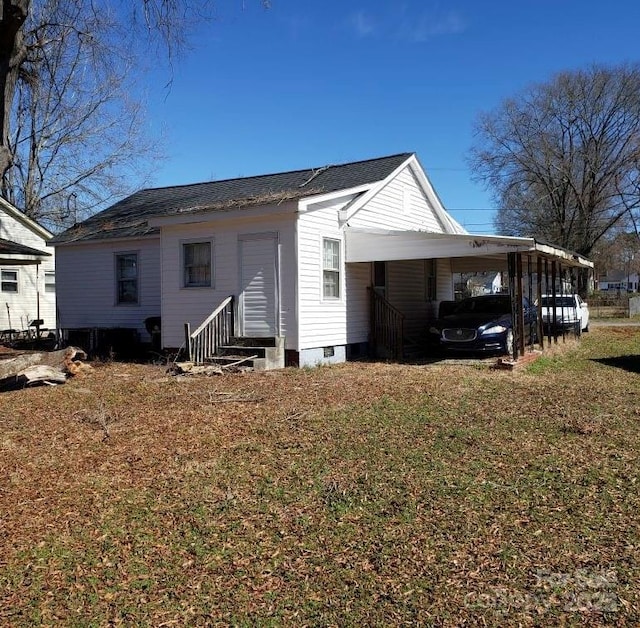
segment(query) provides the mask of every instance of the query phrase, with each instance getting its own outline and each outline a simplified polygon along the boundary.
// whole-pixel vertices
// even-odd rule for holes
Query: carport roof
[[[395,231],[352,228],[348,226],[345,230],[346,238],[346,262],[357,262],[386,261],[417,259],[459,258],[481,258],[489,260],[506,260],[506,253],[521,253],[559,261],[566,266],[593,268],[593,262],[580,255],[557,246],[539,242],[532,238],[491,235],[430,233],[421,231]]]

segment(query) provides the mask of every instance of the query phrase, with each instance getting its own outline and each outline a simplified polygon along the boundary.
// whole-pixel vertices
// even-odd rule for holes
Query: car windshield
[[[561,296],[556,296],[555,302],[557,308],[575,308],[575,303],[573,297],[567,296],[559,297]],[[542,297],[541,303],[543,307],[553,307],[553,301],[551,296]]]
[[[454,314],[464,314],[468,313],[481,314],[507,314],[511,313],[510,296],[497,296],[495,297],[482,297],[465,299],[458,304],[454,310]]]

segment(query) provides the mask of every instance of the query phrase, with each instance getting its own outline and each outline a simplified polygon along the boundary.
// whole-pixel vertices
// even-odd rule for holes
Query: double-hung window
[[[55,293],[55,271],[45,271],[45,284],[44,282],[45,293]]]
[[[183,262],[183,287],[208,287],[212,286],[212,245],[210,241],[196,242],[184,243],[182,252]]]
[[[340,241],[335,239],[323,238],[323,297],[327,299],[340,299]]]
[[[18,293],[18,270],[1,269],[1,288],[2,292],[14,293]]]
[[[115,256],[116,270],[116,300],[117,304],[137,304],[139,301],[138,278],[138,253],[122,253]]]

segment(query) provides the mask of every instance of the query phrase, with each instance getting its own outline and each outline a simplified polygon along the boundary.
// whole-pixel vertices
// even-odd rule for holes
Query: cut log
[[[13,358],[0,360],[0,390],[4,390],[18,388],[41,381],[47,381],[53,383],[65,383],[67,375],[75,375],[81,371],[92,369],[89,365],[84,364],[79,360],[84,360],[88,357],[83,350],[76,347],[70,347],[66,349],[50,352],[40,352],[23,354]],[[43,367],[40,371],[35,367]],[[46,370],[46,366],[51,370]]]
[[[28,367],[16,375],[15,380],[18,387],[32,386],[38,384],[64,384],[67,378],[67,374],[57,368],[42,364]]]

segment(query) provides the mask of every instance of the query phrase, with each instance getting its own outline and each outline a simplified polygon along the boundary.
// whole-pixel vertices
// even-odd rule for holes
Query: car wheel
[[[579,320],[575,325],[574,329],[576,338],[577,337],[580,337],[582,332],[582,328],[581,323]]]
[[[506,333],[504,347],[505,351],[507,355],[512,356],[514,347],[514,337],[512,329],[508,329]]]
[[[587,322],[587,324],[583,330],[582,329],[583,333],[585,333],[589,332],[589,325]]]

